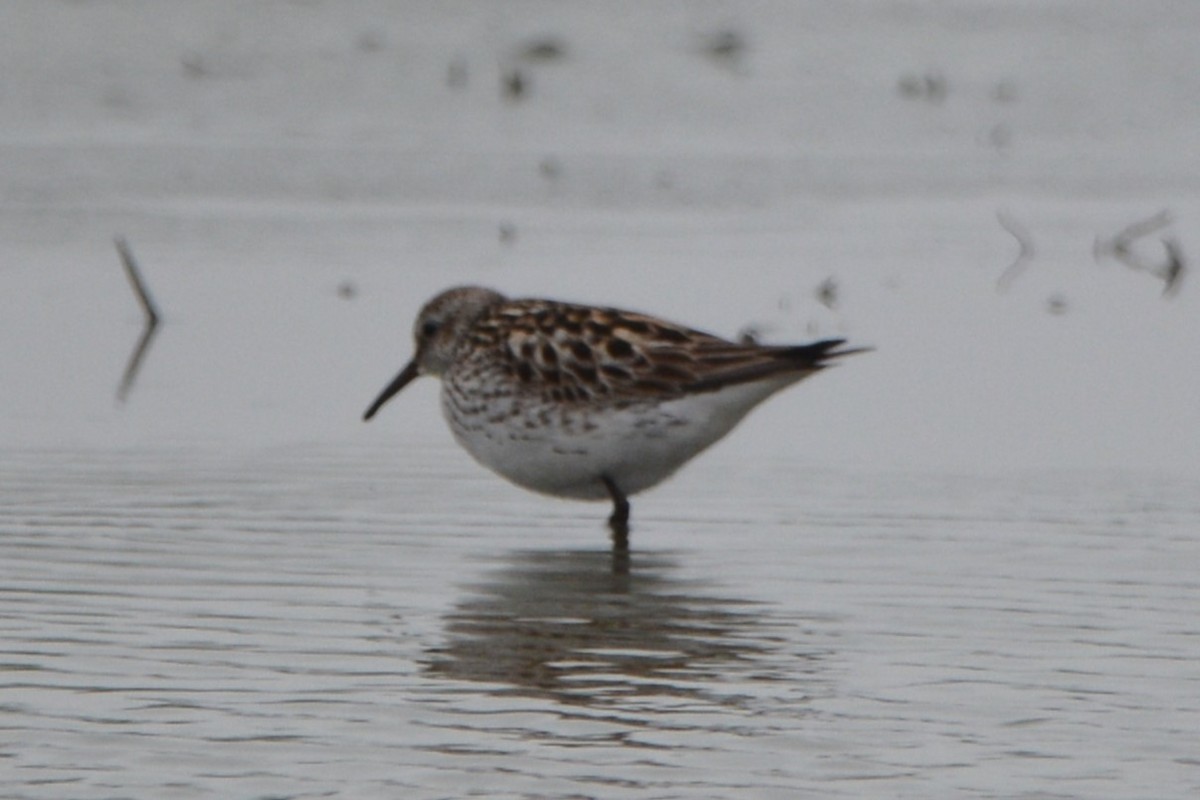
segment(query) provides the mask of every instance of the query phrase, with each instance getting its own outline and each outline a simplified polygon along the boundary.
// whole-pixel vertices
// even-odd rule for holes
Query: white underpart
[[[736,385],[660,403],[635,404],[623,409],[603,408],[583,412],[577,405],[568,411],[554,405],[538,418],[544,407],[526,409],[514,416],[503,414],[508,399],[489,409],[489,420],[477,415],[461,418],[443,390],[442,410],[458,442],[481,464],[518,485],[545,494],[578,499],[608,499],[603,477],[610,477],[627,496],[656,485],[679,469],[683,464],[727,433],[751,410],[769,396],[811,373],[793,373],[770,380]],[[534,428],[526,425],[527,419],[539,422]]]

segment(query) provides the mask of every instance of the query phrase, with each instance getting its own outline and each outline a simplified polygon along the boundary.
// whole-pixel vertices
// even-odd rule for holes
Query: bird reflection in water
[[[771,621],[764,604],[708,594],[699,583],[671,576],[676,564],[668,555],[613,551],[539,551],[510,553],[507,565],[461,601],[446,621],[447,644],[431,652],[426,671],[435,676],[500,685],[495,693],[543,697],[570,704],[607,705],[653,696],[739,706],[763,695],[763,682],[787,683],[783,694],[792,695],[798,686],[805,695],[819,663],[820,652],[795,652],[795,627]]]

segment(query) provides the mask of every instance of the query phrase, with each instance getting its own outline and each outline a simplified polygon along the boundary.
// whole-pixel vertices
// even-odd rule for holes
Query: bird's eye
[[[436,334],[440,327],[440,323],[434,320],[427,320],[422,324],[420,333],[423,339],[427,339]]]

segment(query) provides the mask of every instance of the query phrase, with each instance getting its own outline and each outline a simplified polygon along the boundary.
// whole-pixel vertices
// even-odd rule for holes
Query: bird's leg
[[[603,475],[602,480],[613,501],[613,512],[608,521],[612,534],[614,550],[623,551],[628,550],[630,504],[625,496],[610,477]]]

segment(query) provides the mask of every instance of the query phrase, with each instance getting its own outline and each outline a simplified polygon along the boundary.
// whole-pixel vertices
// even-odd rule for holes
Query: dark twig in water
[[[141,276],[140,269],[126,240],[122,237],[116,237],[114,241],[123,265],[126,274],[145,314],[147,327],[153,327],[159,323],[159,315],[157,309]]]
[[[1164,296],[1170,297],[1178,292],[1186,266],[1181,245],[1172,237],[1163,237],[1161,241],[1166,252],[1167,260],[1160,264],[1149,263],[1133,250],[1136,242],[1170,225],[1172,221],[1169,211],[1163,210],[1154,216],[1132,223],[1108,240],[1097,239],[1094,251],[1095,258],[1111,257],[1133,270],[1146,272],[1164,281]]]
[[[117,392],[117,401],[123,403],[131,391],[141,366],[157,328],[160,318],[158,311],[141,276],[137,263],[127,242],[123,237],[116,237],[115,243],[127,276],[133,288],[145,315],[145,321],[142,332],[128,361]]]
[[[1165,210],[1144,220],[1137,221],[1127,226],[1110,239],[1098,241],[1096,251],[1098,256],[1109,255],[1133,269],[1145,270],[1146,266],[1138,260],[1132,249],[1134,242],[1168,226],[1172,221],[1169,211]]]
[[[1005,291],[1033,258],[1035,253],[1033,241],[1027,230],[1018,221],[1005,211],[997,211],[997,219],[1002,228],[1017,240],[1019,247],[1019,251],[1015,259],[1004,271],[997,280],[996,286],[998,291]]]

